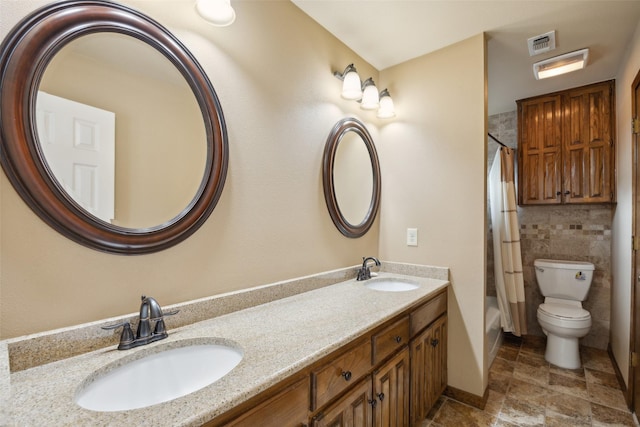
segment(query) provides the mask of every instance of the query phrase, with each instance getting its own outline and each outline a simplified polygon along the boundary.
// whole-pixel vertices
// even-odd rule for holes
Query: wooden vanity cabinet
[[[312,427],[318,427],[330,426],[335,427],[403,427],[408,425],[409,419],[410,367],[409,350],[405,344],[400,352],[361,381],[333,403],[322,409],[312,419]]]
[[[615,201],[615,83],[612,80],[518,101],[518,202],[522,205],[585,203],[609,203]]]
[[[419,426],[432,406],[443,391],[447,381],[446,365],[447,331],[446,327],[447,293],[445,289],[429,300],[401,314],[329,355],[277,386],[206,425],[210,426],[315,427],[393,427]]]

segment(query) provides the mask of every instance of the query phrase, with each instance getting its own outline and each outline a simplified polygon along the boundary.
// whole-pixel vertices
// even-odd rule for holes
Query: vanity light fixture
[[[377,118],[391,118],[395,117],[395,109],[393,101],[387,89],[386,88],[380,92],[379,97],[379,106],[377,114]]]
[[[210,23],[215,26],[226,26],[230,25],[234,22],[236,17],[235,12],[230,3],[230,0],[196,0],[196,9],[200,16]]]
[[[379,108],[379,97],[378,90],[372,78],[370,76],[362,85],[362,98],[360,102],[361,103],[360,108],[366,110],[373,110]]]
[[[563,74],[582,69],[586,67],[589,54],[589,48],[583,49],[557,56],[541,61],[534,63],[533,66],[534,75],[538,80]]]
[[[377,115],[378,118],[390,118],[395,117],[395,111],[393,101],[387,89],[379,93],[374,81],[371,77],[362,82],[361,81],[354,64],[349,64],[343,72],[336,71],[332,74],[343,82],[341,96],[345,99],[359,101],[362,110],[378,110]]]
[[[352,100],[356,100],[362,98],[362,91],[360,78],[354,65],[355,64],[349,64],[342,73],[338,72],[337,71],[333,73],[334,76],[343,81],[343,84],[341,96],[345,99]]]

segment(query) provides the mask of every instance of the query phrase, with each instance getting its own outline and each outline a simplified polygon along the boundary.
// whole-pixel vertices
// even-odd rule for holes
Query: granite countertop
[[[421,285],[416,289],[404,292],[382,292],[368,289],[354,279],[313,290],[178,328],[169,330],[169,337],[164,340],[128,351],[117,351],[114,346],[58,361],[11,373],[10,378],[10,412],[11,425],[26,426],[39,425],[62,426],[90,425],[95,426],[144,425],[165,426],[198,426],[212,419],[318,360],[324,356],[447,286],[449,281],[384,272],[378,276],[412,279]],[[86,379],[106,366],[144,354],[193,342],[230,342],[239,346],[245,352],[242,361],[227,375],[213,384],[195,392],[168,402],[141,409],[117,412],[97,412],[84,409],[75,404],[73,396]]]

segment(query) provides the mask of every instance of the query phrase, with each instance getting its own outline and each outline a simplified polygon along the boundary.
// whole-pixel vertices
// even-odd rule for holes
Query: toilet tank
[[[585,301],[592,282],[593,274],[595,268],[592,263],[584,262],[562,260],[536,259],[534,263],[536,277],[539,288],[543,296],[578,301]]]

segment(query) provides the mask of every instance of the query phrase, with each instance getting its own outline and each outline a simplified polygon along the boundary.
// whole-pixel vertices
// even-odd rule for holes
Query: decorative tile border
[[[541,239],[562,238],[593,238],[596,240],[611,240],[611,229],[609,225],[599,224],[522,224],[520,229],[521,239]]]

